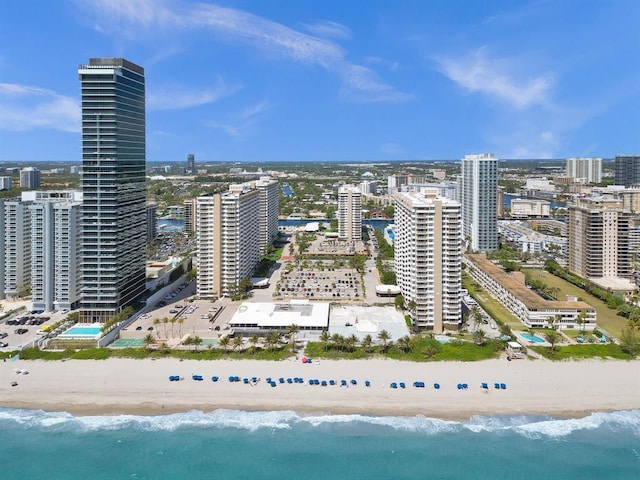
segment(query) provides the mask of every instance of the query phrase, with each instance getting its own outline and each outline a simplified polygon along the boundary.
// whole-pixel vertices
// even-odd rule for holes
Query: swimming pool
[[[96,326],[95,324],[90,324],[92,325],[82,326],[76,325],[67,330],[58,336],[61,337],[72,337],[76,338],[80,337],[85,338],[95,338],[100,336],[101,332],[101,325]]]
[[[437,335],[434,337],[439,343],[444,344],[446,344],[451,343],[454,339],[448,336],[444,335]]]
[[[541,338],[534,335],[531,335],[527,333],[522,333],[521,331],[520,335],[527,340],[532,342],[539,343],[543,343],[546,341],[542,339]]]

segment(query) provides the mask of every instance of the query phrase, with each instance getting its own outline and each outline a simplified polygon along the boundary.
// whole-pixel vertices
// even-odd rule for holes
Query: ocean
[[[546,479],[636,479],[640,477],[640,410],[598,413],[577,419],[560,419],[536,416],[479,416],[465,422],[448,421],[421,417],[398,417],[343,415],[302,416],[292,412],[251,412],[235,410],[218,410],[208,413],[195,411],[163,416],[96,416],[76,417],[71,414],[3,408],[0,412],[0,476],[3,480],[74,479],[253,479]]]

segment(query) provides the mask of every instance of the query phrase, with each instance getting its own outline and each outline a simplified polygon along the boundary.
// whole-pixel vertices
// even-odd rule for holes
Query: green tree
[[[218,346],[223,348],[224,353],[227,353],[227,347],[230,345],[231,339],[230,337],[225,335],[225,336],[219,338],[218,341]]]
[[[144,342],[147,349],[151,346],[150,345],[154,343],[155,341],[155,340],[152,334],[150,333],[144,337]]]
[[[545,332],[544,336],[546,340],[551,346],[551,353],[555,353],[556,349],[556,345],[557,343],[560,339],[560,334],[555,330],[550,330],[552,331]]]
[[[396,345],[403,353],[407,353],[412,350],[412,345],[411,338],[408,336],[403,336],[397,340]]]
[[[389,346],[389,342],[391,338],[391,337],[388,331],[384,330],[383,330],[378,333],[377,337],[382,343],[382,353],[386,353]]]
[[[640,352],[640,340],[637,336],[633,328],[623,328],[619,339],[620,341],[620,348],[625,352],[631,355],[637,356]]]
[[[327,351],[329,344],[331,340],[331,336],[328,331],[324,330],[320,335],[319,340],[323,343],[324,347],[324,350]]]
[[[232,348],[235,353],[236,349],[240,349],[242,348],[244,344],[243,339],[241,336],[235,336],[233,339],[232,344]]]
[[[259,342],[259,337],[257,334],[253,334],[250,338],[250,342],[252,346],[252,354],[256,354],[255,353],[257,349],[257,345]]]
[[[485,344],[487,339],[485,331],[481,329],[477,329],[473,332],[472,336],[475,343],[480,346]]]
[[[300,327],[296,324],[292,324],[288,326],[287,330],[291,346],[292,352],[296,352],[296,335],[298,331],[299,333]]]
[[[423,355],[424,353],[425,358],[429,359],[433,357],[442,351],[442,345],[438,341],[434,339],[427,340],[427,342],[423,350]]]
[[[196,353],[198,350],[199,345],[201,345],[203,341],[202,338],[196,335],[196,336],[193,337],[192,342],[195,348]]]
[[[361,342],[361,345],[365,351],[365,352],[370,353],[372,348],[373,341],[372,337],[369,334],[365,336]]]

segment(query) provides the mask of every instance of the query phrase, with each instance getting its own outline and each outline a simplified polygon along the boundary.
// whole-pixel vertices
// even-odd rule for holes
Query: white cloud
[[[405,101],[409,96],[380,81],[372,70],[352,63],[347,60],[347,52],[335,42],[300,32],[281,24],[238,9],[223,7],[209,3],[187,3],[179,1],[123,0],[105,0],[93,1],[83,0],[84,4],[102,17],[102,31],[107,29],[108,19],[112,29],[119,33],[126,30],[131,38],[138,38],[141,27],[153,32],[182,30],[187,32],[197,29],[205,29],[218,35],[227,36],[230,40],[243,41],[254,47],[293,61],[319,66],[335,74],[349,86],[342,91],[358,101]],[[325,33],[331,30],[335,35],[339,30],[344,35],[348,30],[339,24],[330,22],[323,22]],[[354,71],[358,71],[357,77],[366,77],[366,81],[354,81]],[[365,88],[358,89],[359,84]]]
[[[251,119],[264,112],[269,110],[274,107],[270,102],[262,101],[246,109],[241,113],[240,118],[247,120]]]
[[[396,71],[400,68],[400,64],[396,61],[391,61],[384,59],[380,57],[373,56],[365,57],[365,61],[370,64],[379,65],[392,71]]]
[[[227,86],[222,79],[218,79],[214,88],[199,88],[179,86],[165,86],[161,88],[151,90],[147,95],[147,107],[151,110],[169,110],[190,108],[212,103],[214,103],[222,98],[230,96],[240,90],[240,86]]]
[[[541,75],[531,78],[519,78],[518,72],[523,68],[517,61],[506,59],[489,59],[485,53],[485,49],[480,49],[470,55],[462,58],[440,58],[436,60],[442,73],[457,84],[473,93],[478,92],[498,98],[519,109],[523,109],[536,105],[546,106],[548,102],[548,95],[553,82],[549,75]]]
[[[229,136],[237,138],[240,137],[240,132],[236,126],[216,122],[212,121],[204,124],[205,126],[214,129],[219,129]]]
[[[9,83],[0,83],[0,129],[15,131],[24,131],[36,129],[46,129],[70,132],[79,132],[81,115],[80,108],[77,100],[43,88]]]
[[[323,20],[313,24],[302,24],[306,29],[313,34],[321,37],[325,37],[343,39],[347,39],[351,38],[352,34],[351,30],[347,27],[336,22]]]
[[[273,108],[273,104],[266,101],[261,101],[244,109],[244,110],[234,115],[230,115],[225,121],[217,121],[217,120],[205,122],[205,127],[222,130],[227,135],[236,138],[240,138],[244,136],[251,126],[255,124],[258,118],[265,112]]]

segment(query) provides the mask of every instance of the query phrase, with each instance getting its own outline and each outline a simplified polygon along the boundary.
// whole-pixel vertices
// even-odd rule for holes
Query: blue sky
[[[640,153],[640,0],[477,1],[473,0],[226,0],[215,1],[165,0],[24,0],[0,2],[0,161],[80,160],[81,152],[78,65],[98,56],[122,56],[145,67],[147,86],[147,160],[152,161],[177,161],[194,152],[197,161],[330,161],[457,159],[468,153],[493,152],[501,158],[563,158],[569,156],[598,156],[608,158],[621,153]]]

